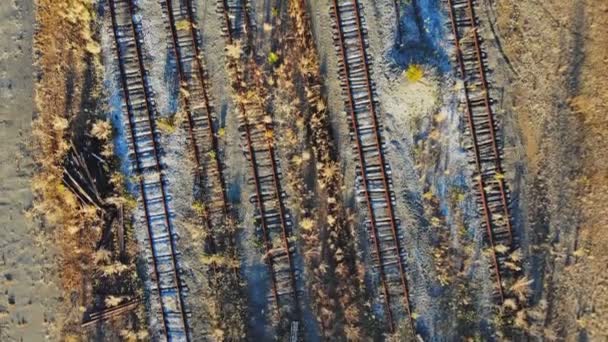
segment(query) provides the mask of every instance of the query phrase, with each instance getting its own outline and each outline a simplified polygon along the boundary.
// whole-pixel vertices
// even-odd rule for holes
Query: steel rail
[[[374,209],[373,209],[371,196],[368,190],[368,181],[366,171],[365,158],[359,132],[358,122],[355,111],[354,98],[350,85],[350,68],[345,48],[345,40],[338,0],[333,0],[334,15],[337,23],[340,53],[345,71],[345,78],[347,97],[346,101],[348,104],[356,145],[363,184],[363,188],[369,213],[374,247],[378,257],[380,276],[385,297],[385,304],[391,333],[395,330],[393,316],[390,303],[390,297],[385,274]],[[354,8],[358,38],[360,43],[359,48],[363,61],[364,73],[366,80],[366,88],[370,103],[369,107],[373,125],[373,129],[381,170],[381,175],[388,212],[392,235],[397,251],[397,261],[400,273],[400,278],[404,293],[404,305],[407,312],[410,325],[414,326],[409,299],[409,293],[405,276],[405,271],[401,257],[401,250],[397,232],[395,216],[390,195],[390,190],[379,133],[370,74],[365,47],[365,42],[362,34],[361,19],[357,0],[352,0]]]
[[[471,31],[474,37],[473,41],[475,45],[477,64],[482,86],[482,92],[484,96],[484,103],[490,128],[490,133],[492,140],[492,145],[495,158],[495,164],[496,172],[501,174],[503,173],[501,165],[500,151],[497,142],[495,130],[494,114],[491,104],[489,88],[484,64],[482,58],[482,53],[480,43],[480,39],[476,28]],[[510,220],[510,215],[508,205],[508,201],[506,195],[504,179],[497,179],[499,185],[504,215],[505,215],[509,238],[509,244],[512,244],[512,228]],[[467,0],[467,3],[469,11],[469,17],[474,26],[476,16],[474,11],[473,0]]]
[[[232,45],[233,43],[233,35],[230,18],[229,17],[227,0],[220,0],[222,4],[224,21],[227,29],[227,35],[228,45]]]
[[[144,210],[146,217],[147,232],[149,245],[152,255],[153,268],[162,314],[163,335],[168,338],[169,325],[165,315],[166,310],[162,295],[158,262],[153,240],[153,233],[150,221],[150,213],[143,175],[141,161],[138,154],[137,139],[135,132],[134,114],[132,109],[130,91],[128,87],[126,69],[121,55],[116,8],[116,0],[109,0],[112,24],[116,47],[118,63],[125,102],[130,129],[129,129],[134,148],[134,154]],[[130,25],[137,54],[140,75],[145,98],[143,103],[150,132],[152,136],[152,152],[155,162],[155,168],[158,175],[165,221],[171,249],[170,254],[172,265],[172,275],[175,282],[179,300],[178,304],[183,324],[186,340],[189,341],[187,318],[184,302],[181,290],[182,286],[177,270],[177,263],[175,257],[173,233],[172,234],[166,195],[158,153],[159,149],[154,137],[155,129],[153,115],[150,105],[150,95],[144,80],[145,72],[142,53],[134,15],[135,10],[132,0],[128,0],[129,15],[131,20]]]
[[[190,101],[188,96],[182,96],[188,124],[188,130],[196,166],[196,175],[198,179],[201,179],[204,172],[201,161],[199,148],[194,130],[195,125],[190,106]],[[178,77],[180,82],[180,89],[185,83],[187,86],[188,82],[185,76],[184,66],[182,64],[182,59],[181,52],[177,43],[178,39],[171,0],[166,0],[170,29],[172,37],[172,42],[173,50],[176,56],[176,61],[178,73]],[[212,224],[208,214],[210,212],[209,207],[205,201],[203,201],[203,206],[207,214],[204,219],[209,232],[212,232]],[[212,253],[216,254],[216,242],[213,234],[209,234],[208,239]],[[209,106],[207,97],[205,100],[205,106],[208,112]],[[212,134],[214,134],[212,126],[210,123],[209,128]],[[212,265],[214,273],[216,272],[215,264]],[[205,94],[207,90],[203,87]]]
[[[404,304],[406,308],[411,325],[413,326],[413,322],[411,314],[411,309],[409,301],[409,294],[408,285],[405,273],[405,269],[401,257],[401,246],[398,238],[397,227],[394,210],[390,194],[390,186],[388,180],[386,168],[386,163],[383,152],[378,124],[371,79],[365,46],[365,41],[363,35],[361,21],[361,16],[358,4],[358,0],[352,0],[356,15],[358,31],[357,29],[360,45],[360,50],[363,59],[366,79],[366,86],[370,103],[370,107],[372,114],[372,118],[374,135],[380,161],[381,175],[383,184],[385,191],[384,193],[390,219],[391,231],[397,248],[399,269],[401,281],[404,293]]]
[[[268,153],[270,157],[274,188],[279,208],[282,238],[290,269],[290,279],[293,290],[293,294],[296,310],[299,310],[299,301],[297,291],[297,285],[293,263],[293,259],[290,252],[287,229],[287,223],[285,206],[281,197],[282,192],[279,175],[277,171],[278,167],[275,155],[274,140],[274,134],[271,139],[267,139],[267,143]],[[251,19],[247,7],[250,0],[243,0],[244,4],[244,17],[246,30],[248,33],[248,38],[251,42],[253,38],[253,28],[251,24]],[[255,55],[255,46],[251,43],[251,48]],[[240,77],[238,73],[236,77]],[[274,130],[271,131],[273,134]]]
[[[174,252],[175,241],[171,229],[172,225],[169,219],[170,215],[166,199],[166,190],[162,180],[162,175],[161,164],[158,151],[159,151],[156,140],[152,139],[153,148],[153,153],[156,163],[156,168],[161,182],[160,187],[163,200],[163,207],[168,234],[171,250],[171,260],[173,267],[173,277],[176,282],[179,301],[178,305],[180,310],[185,331],[186,341],[190,340],[188,332],[187,318],[182,291],[181,279],[177,271],[178,267]],[[140,73],[142,77],[143,87],[146,103],[146,109],[148,121],[152,132],[156,131],[156,127],[151,108],[148,104],[151,98],[151,94],[145,84],[144,79],[146,71],[143,61],[144,59],[141,44],[141,38],[136,28],[135,15],[135,6],[133,0],[128,0],[128,6],[130,13],[132,31],[135,39],[135,44],[137,55],[137,59]],[[144,192],[142,188],[142,193]]]
[[[217,137],[217,133],[214,129],[213,123],[212,110],[210,103],[209,96],[207,91],[208,87],[205,76],[205,70],[202,61],[202,50],[196,35],[194,26],[195,18],[192,4],[192,0],[186,0],[187,10],[190,26],[191,39],[195,52],[196,57],[195,58],[196,68],[201,87],[204,91],[203,93],[205,106],[207,115],[207,122],[209,127],[212,147],[215,152],[215,163],[218,170],[218,175],[221,186],[222,199],[224,215],[228,216],[229,212],[228,201],[225,184],[225,179],[222,170],[222,164],[219,155],[219,146]],[[174,0],[168,0],[168,2],[172,2]]]
[[[213,161],[216,167],[219,186],[221,191],[221,201],[224,218],[228,218],[229,213],[225,182],[222,170],[222,165],[220,159],[217,138],[212,115],[212,107],[210,103],[204,71],[201,59],[201,52],[193,25],[194,25],[194,18],[191,1],[187,0],[187,6],[190,36],[196,65],[196,72],[200,82],[208,129],[209,138],[212,151],[214,152]],[[180,87],[184,85],[190,91],[189,81],[186,75],[182,54],[180,49],[173,4],[173,0],[166,0],[167,9],[173,49],[176,57],[176,61],[180,83]],[[193,118],[191,107],[191,102],[188,96],[182,96],[187,118],[189,135],[191,140],[198,178],[201,180],[204,172],[198,140],[194,132],[196,125]],[[209,231],[213,232],[213,224],[211,218],[209,204],[204,201],[203,205],[207,214],[205,218],[205,222]],[[217,243],[214,235],[210,234],[209,239],[211,251],[214,255],[217,251]],[[217,272],[215,262],[211,265],[215,274]]]
[[[390,296],[383,267],[381,249],[378,241],[377,230],[373,216],[373,209],[371,205],[371,198],[367,189],[367,178],[363,162],[363,153],[361,144],[359,140],[359,131],[355,115],[355,110],[353,102],[353,97],[348,79],[349,67],[344,46],[343,32],[341,25],[341,17],[339,13],[338,2],[334,0],[334,14],[336,18],[340,42],[339,47],[345,70],[345,77],[347,96],[346,102],[349,104],[349,111],[353,128],[355,134],[354,138],[356,142],[360,163],[361,173],[364,185],[363,190],[365,194],[368,210],[371,216],[370,221],[372,232],[373,242],[379,262],[380,281],[381,281],[385,298],[385,305],[388,318],[389,328],[390,332],[394,332],[395,328],[390,302]]]
[[[272,292],[276,305],[277,314],[280,315],[279,302],[279,298],[276,278],[273,266],[272,258],[270,254],[271,248],[268,239],[268,235],[269,229],[266,221],[266,217],[264,207],[264,203],[262,197],[261,187],[259,181],[259,175],[256,163],[255,151],[253,147],[253,143],[251,137],[251,133],[248,121],[246,117],[244,117],[245,122],[244,124],[246,133],[247,145],[249,155],[251,171],[254,176],[254,183],[256,195],[256,199],[260,210],[260,219],[262,228],[263,240],[266,253],[269,256],[266,258],[270,271]],[[239,104],[240,109],[244,114],[244,105]]]
[[[242,0],[243,2],[243,8],[244,14],[243,12],[244,18],[245,32],[247,36],[247,38],[250,43],[253,42],[253,28],[251,24],[251,19],[249,13],[247,9],[249,1],[247,0]],[[254,44],[250,44],[252,49],[256,49]]]
[[[269,227],[266,221],[266,212],[259,177],[259,171],[257,166],[255,149],[253,147],[252,135],[247,110],[242,102],[237,101],[244,123],[245,132],[252,176],[254,182],[256,199],[260,212],[260,218],[265,249],[268,256],[267,261],[270,270],[273,296],[276,304],[277,313],[280,315],[280,304],[276,278],[272,260],[270,244],[268,240]],[[274,147],[271,141],[267,139],[267,145],[271,163],[272,175],[276,199],[279,205],[279,215],[281,223],[283,242],[290,269],[290,278],[293,289],[293,296],[297,306],[298,300],[295,273],[293,267],[293,261],[290,252],[287,237],[287,223],[285,210],[281,196],[280,181],[278,178],[277,165],[274,153]],[[232,44],[234,40],[231,29],[232,24],[229,18],[227,0],[222,0],[224,17],[228,35],[227,39],[229,44]],[[237,70],[235,70],[236,84],[237,92],[242,92],[242,80]],[[246,21],[248,21],[248,15],[244,15]],[[247,8],[242,8],[245,12]],[[234,64],[234,60],[229,62]]]
[[[276,161],[273,143],[271,139],[267,139],[267,144],[271,162],[271,167],[273,175],[273,180],[275,192],[280,212],[281,230],[283,242],[289,265],[290,271],[290,278],[293,289],[293,294],[296,310],[299,310],[299,301],[297,291],[297,285],[293,263],[293,259],[290,252],[287,229],[286,211],[284,205],[281,194],[282,194],[281,186],[277,170],[278,166]],[[272,139],[275,139],[273,135]]]
[[[481,155],[477,133],[474,121],[472,105],[470,99],[470,92],[467,86],[468,73],[467,73],[461,44],[460,43],[461,38],[458,29],[457,20],[454,8],[454,0],[447,0],[452,31],[454,36],[457,63],[464,83],[464,90],[466,101],[465,105],[467,121],[473,142],[473,150],[475,158],[476,169],[478,174],[477,178],[478,190],[480,194],[482,205],[484,218],[488,240],[491,250],[491,257],[495,272],[497,286],[499,294],[500,302],[504,302],[504,291],[502,281],[500,264],[496,255],[494,236],[492,229],[491,210],[490,210],[485,188],[485,183],[483,179],[483,170],[481,162]],[[481,58],[481,50],[476,48],[475,51],[477,58]],[[494,131],[493,121],[491,121],[490,132]],[[486,110],[491,107],[488,100],[486,103]],[[504,189],[501,185],[501,192],[504,197]],[[476,46],[479,47],[476,35],[475,38]],[[487,95],[487,87],[483,90]],[[494,136],[492,133],[492,139],[495,144]],[[475,25],[473,20],[471,25]],[[492,116],[490,111],[488,115]],[[507,216],[507,222],[510,216]]]

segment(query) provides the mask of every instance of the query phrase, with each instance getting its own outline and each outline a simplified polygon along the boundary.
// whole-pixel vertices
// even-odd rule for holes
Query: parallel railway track
[[[229,57],[229,66],[234,72],[233,86],[241,100],[237,100],[239,113],[239,129],[243,143],[243,151],[250,166],[250,176],[248,183],[254,186],[254,193],[249,199],[256,208],[255,218],[260,229],[265,253],[264,258],[269,268],[271,287],[271,302],[280,318],[285,315],[285,309],[292,318],[298,317],[299,305],[297,279],[294,261],[295,246],[289,241],[292,234],[292,222],[284,203],[287,194],[281,189],[281,173],[274,145],[274,132],[272,120],[256,98],[256,94],[244,86],[246,74],[237,66],[240,61]],[[243,38],[246,46],[250,41],[253,29],[246,2],[237,0],[219,0],[218,11],[224,20],[223,30],[228,44],[235,44],[237,40]],[[250,59],[252,69],[256,67]]]
[[[167,193],[166,182],[160,157],[161,151],[158,141],[158,133],[155,123],[156,111],[152,93],[144,63],[141,29],[135,15],[136,8],[131,0],[108,0],[109,4],[121,83],[125,103],[123,105],[128,124],[129,157],[138,180],[145,215],[147,238],[151,259],[153,288],[160,305],[160,336],[168,341],[189,341],[188,314],[185,305],[185,293],[186,289],[181,280],[176,248],[176,235],[173,230],[169,205],[170,199]]]
[[[473,0],[446,0],[450,19],[450,24],[453,36],[457,69],[464,84],[465,103],[463,105],[468,127],[468,133],[472,140],[472,145],[470,149],[473,155],[475,168],[474,178],[477,184],[477,203],[483,219],[482,225],[486,230],[486,238],[491,250],[491,259],[494,279],[496,283],[496,298],[501,304],[505,298],[503,277],[512,272],[504,264],[509,254],[497,254],[496,246],[500,244],[507,247],[512,251],[517,247],[513,238],[509,208],[509,193],[503,178],[503,170],[501,166],[502,150],[498,135],[498,124],[495,118],[487,76],[486,53],[482,46],[478,31],[478,24]]]
[[[333,0],[331,9],[334,22],[334,39],[340,62],[340,75],[345,101],[345,105],[351,126],[351,135],[358,164],[356,174],[358,200],[366,206],[368,216],[365,223],[372,245],[372,255],[378,272],[388,325],[391,332],[395,331],[395,322],[401,317],[406,316],[410,324],[414,328],[404,261],[405,252],[400,242],[402,238],[401,228],[394,210],[395,197],[392,189],[391,170],[384,156],[384,143],[381,136],[381,126],[379,122],[376,96],[369,66],[370,59],[366,52],[367,40],[363,17],[357,0]]]

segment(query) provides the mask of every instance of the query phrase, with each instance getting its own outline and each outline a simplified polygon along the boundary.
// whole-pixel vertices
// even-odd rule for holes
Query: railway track
[[[478,33],[478,22],[475,12],[475,5],[473,0],[446,0],[455,47],[455,56],[458,73],[464,83],[464,90],[465,100],[463,105],[468,127],[468,134],[472,141],[470,148],[474,160],[475,170],[474,178],[477,185],[477,205],[483,219],[482,224],[486,231],[486,239],[491,249],[491,260],[494,279],[496,283],[496,298],[501,304],[505,298],[503,279],[505,275],[512,273],[505,265],[508,257],[508,253],[497,254],[496,245],[503,245],[511,251],[516,248],[513,237],[509,209],[509,192],[503,178],[503,170],[501,164],[502,148],[498,134],[498,123],[495,118],[490,89],[487,76],[486,53],[482,45],[482,41]]]
[[[248,5],[246,0],[219,0],[218,2],[217,11],[222,17],[224,24],[222,27],[222,31],[227,40],[228,44],[232,44],[236,38],[245,38],[249,43],[252,39],[252,34],[255,29],[255,23],[249,15]]]
[[[366,52],[367,44],[366,30],[360,7],[357,0],[333,0],[331,8],[332,16],[334,20],[334,40],[340,61],[340,75],[343,92],[346,96],[345,105],[351,126],[351,136],[358,165],[356,171],[356,181],[358,201],[367,207],[367,217],[365,225],[372,243],[372,256],[378,273],[388,326],[391,332],[395,331],[395,323],[399,317],[406,316],[412,328],[414,328],[404,261],[405,252],[400,243],[402,236],[400,223],[395,216],[394,207],[395,196],[392,189],[391,170],[384,156],[384,143],[381,136],[381,126],[379,122],[375,88],[369,67],[370,59]]]
[[[187,290],[180,279],[180,269],[176,247],[176,235],[173,230],[169,205],[170,199],[166,189],[166,180],[163,174],[163,168],[160,158],[161,151],[158,141],[158,131],[155,124],[156,113],[152,90],[149,84],[147,72],[144,66],[141,27],[135,14],[136,8],[132,0],[108,0],[110,9],[120,80],[124,98],[123,106],[128,125],[129,157],[138,180],[145,216],[148,247],[151,254],[150,262],[152,271],[151,278],[154,294],[160,305],[160,329],[158,333],[168,341],[189,341],[188,320],[189,315],[185,306],[185,294]]]
[[[223,165],[220,159],[221,153],[218,145],[217,118],[209,96],[207,75],[202,60],[201,39],[195,26],[195,8],[190,0],[175,1],[167,0],[162,3],[166,10],[168,21],[168,30],[171,34],[172,45],[176,60],[179,81],[182,89],[184,110],[186,114],[186,124],[196,168],[196,177],[201,188],[201,202],[203,206],[207,231],[211,232],[208,238],[208,248],[210,253],[214,254],[226,247],[217,244],[225,244],[226,233],[223,228],[230,223],[229,208],[223,171]]]
[[[249,200],[256,207],[255,219],[261,233],[265,260],[269,268],[271,287],[271,302],[280,318],[286,313],[293,318],[299,316],[299,303],[296,271],[294,264],[295,245],[291,243],[292,229],[291,218],[284,204],[286,194],[281,187],[281,173],[274,145],[274,132],[272,120],[257,97],[255,80],[245,80],[246,74],[239,68],[238,63],[243,61],[229,57],[229,66],[233,71],[233,85],[238,96],[239,127],[244,153],[250,168],[250,177],[247,182],[255,188]],[[252,24],[249,16],[246,2],[237,0],[219,0],[218,11],[224,20],[224,31],[228,44],[234,44],[239,39],[245,39],[245,45],[251,42]],[[248,57],[252,71],[258,66]],[[252,84],[246,88],[245,83]]]

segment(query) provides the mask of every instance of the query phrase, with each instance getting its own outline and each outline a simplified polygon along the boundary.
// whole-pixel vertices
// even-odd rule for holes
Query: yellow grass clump
[[[175,132],[176,130],[176,126],[174,120],[171,119],[173,118],[169,118],[161,117],[163,118],[159,118],[156,122],[158,129],[162,132],[166,134],[171,134]]]
[[[191,23],[187,20],[178,20],[175,25],[177,30],[189,30],[191,27]]]
[[[110,138],[112,131],[111,124],[107,121],[99,120],[93,124],[91,131],[91,135],[102,141],[106,141]]]
[[[414,83],[418,82],[422,80],[424,76],[424,70],[422,66],[417,64],[411,64],[404,73],[405,76],[407,80],[413,83]]]

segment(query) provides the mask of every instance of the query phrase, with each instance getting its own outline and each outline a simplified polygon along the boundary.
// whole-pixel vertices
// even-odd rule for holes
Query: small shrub
[[[510,287],[510,291],[516,295],[520,300],[525,301],[530,294],[531,293],[531,289],[530,285],[532,284],[533,280],[529,280],[525,275],[524,277],[517,279],[514,284]]]
[[[300,221],[300,227],[305,231],[311,231],[314,227],[314,222],[312,219],[308,218],[305,218]]]
[[[100,44],[94,41],[88,41],[85,47],[86,51],[92,54],[92,55],[96,55],[100,53],[101,52],[101,48]]]

